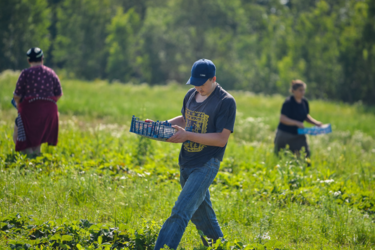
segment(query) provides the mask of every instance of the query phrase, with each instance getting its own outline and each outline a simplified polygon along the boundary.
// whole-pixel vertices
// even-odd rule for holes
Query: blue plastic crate
[[[304,134],[315,135],[331,133],[332,131],[331,124],[326,124],[328,125],[323,125],[322,127],[318,127],[304,128],[298,128],[298,134]]]
[[[11,100],[11,104],[17,109],[17,106],[15,101],[14,98]]]
[[[165,141],[169,138],[175,134],[176,130],[172,126],[172,124],[167,121],[161,122],[158,121],[154,122],[148,122],[142,121],[138,118],[133,115],[130,130],[130,132],[134,133],[141,136],[156,140]]]

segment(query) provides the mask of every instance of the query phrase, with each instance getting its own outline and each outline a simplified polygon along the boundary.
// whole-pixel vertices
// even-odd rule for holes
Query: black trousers
[[[276,133],[275,140],[274,139],[275,149],[275,153],[278,154],[280,150],[281,149],[285,149],[289,144],[289,150],[290,150],[294,153],[299,153],[299,151],[303,148],[305,148],[306,156],[306,157],[310,157],[310,153],[309,144],[308,146],[306,135],[292,134],[278,129]]]

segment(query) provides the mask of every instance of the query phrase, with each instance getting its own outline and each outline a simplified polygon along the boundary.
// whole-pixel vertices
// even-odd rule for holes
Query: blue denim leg
[[[212,207],[212,204],[210,200],[210,194],[208,190],[207,190],[205,198],[201,205],[199,207],[193,215],[191,219],[191,221],[195,224],[197,229],[203,231],[204,235],[211,239],[215,241],[223,236],[221,229],[217,220],[216,215]]]
[[[204,234],[211,238],[216,239],[223,236],[223,235],[217,221],[216,216],[213,210],[209,195],[208,189],[216,176],[220,165],[220,161],[213,158],[203,166],[199,166],[191,168],[180,168],[180,179],[182,190],[172,210],[172,214],[166,221],[162,227],[159,234],[154,250],[159,250],[165,245],[176,250],[189,221],[191,219],[198,229],[203,231]]]

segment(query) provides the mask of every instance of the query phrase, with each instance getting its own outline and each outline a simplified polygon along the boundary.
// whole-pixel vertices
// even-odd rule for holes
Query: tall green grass
[[[17,77],[15,73],[7,72],[0,75],[0,215],[4,217],[17,213],[32,216],[37,224],[46,221],[75,221],[83,219],[112,226],[123,225],[128,229],[142,229],[146,223],[154,223],[159,227],[168,217],[180,191],[178,157],[180,145],[141,139],[128,132],[132,114],[155,119],[163,120],[179,115],[183,98],[188,88],[184,86],[172,85],[155,87],[111,84],[103,82],[62,81],[64,96],[59,103],[61,119],[58,147],[42,147],[43,156],[35,159],[28,159],[15,153],[11,136],[16,112],[9,104]],[[375,114],[358,104],[354,106],[320,101],[310,101],[311,115],[324,122],[330,122],[333,126],[333,134],[309,137],[312,153],[311,166],[289,154],[278,158],[273,155],[273,138],[283,97],[254,95],[250,93],[232,92],[237,102],[238,113],[236,121],[235,132],[230,138],[225,156],[219,173],[210,189],[213,205],[226,238],[233,245],[247,245],[248,249],[311,249],[370,249],[375,247],[375,185],[374,178],[375,146],[374,133],[371,128],[375,121]],[[187,249],[198,248],[201,244],[196,230],[190,222],[180,246]],[[9,247],[4,234],[0,234],[0,248]],[[19,239],[27,240],[18,234]]]

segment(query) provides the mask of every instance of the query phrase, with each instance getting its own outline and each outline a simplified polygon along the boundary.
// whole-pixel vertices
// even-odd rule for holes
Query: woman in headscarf
[[[16,146],[16,150],[33,156],[40,155],[40,147],[42,143],[47,143],[54,146],[58,143],[58,111],[56,103],[62,95],[62,88],[58,77],[53,70],[43,65],[43,51],[39,48],[35,47],[27,50],[27,56],[30,67],[23,70],[18,80],[14,93],[14,98],[18,111],[18,116],[15,122],[14,135],[14,139]]]
[[[274,143],[275,143],[275,153],[278,153],[282,149],[286,148],[288,144],[290,150],[294,153],[298,155],[301,149],[304,148],[307,159],[310,155],[310,151],[306,136],[298,134],[298,128],[304,128],[304,121],[308,122],[316,126],[322,126],[323,124],[310,116],[309,111],[309,104],[307,100],[304,96],[306,88],[306,84],[300,80],[293,80],[291,83],[291,87],[290,91],[292,95],[287,98],[284,102],[282,106],[279,125],[278,126]]]

